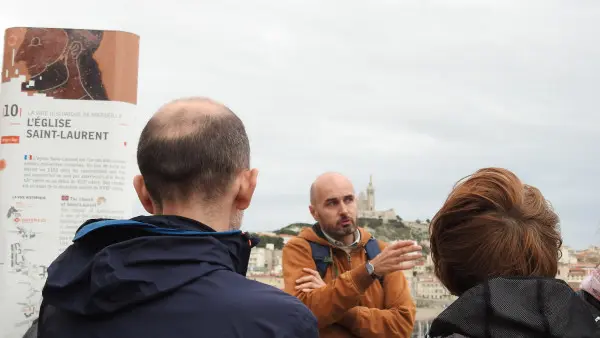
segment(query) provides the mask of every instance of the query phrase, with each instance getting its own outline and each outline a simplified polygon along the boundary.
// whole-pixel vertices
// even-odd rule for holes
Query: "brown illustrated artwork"
[[[107,94],[102,81],[102,75],[97,63],[93,57],[94,52],[98,49],[103,35],[101,31],[96,31],[56,29],[28,28],[23,41],[17,50],[14,62],[24,62],[30,75],[30,81],[22,84],[22,90],[44,93],[56,98],[65,99],[108,100]]]
[[[30,28],[11,28],[6,31],[4,63],[2,77],[3,83],[20,75],[26,75],[26,80],[22,85],[22,91],[32,93],[42,93],[58,99],[123,101],[133,103],[137,102],[137,78],[139,37],[130,33],[111,31],[47,28]]]

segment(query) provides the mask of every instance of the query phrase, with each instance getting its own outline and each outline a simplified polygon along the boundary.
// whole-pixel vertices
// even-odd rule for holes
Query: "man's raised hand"
[[[422,254],[421,253],[422,247],[418,245],[413,241],[407,240],[402,240],[387,246],[384,250],[371,261],[372,266],[373,265],[375,274],[379,276],[383,276],[391,272],[410,269],[415,266],[415,261],[421,258]]]

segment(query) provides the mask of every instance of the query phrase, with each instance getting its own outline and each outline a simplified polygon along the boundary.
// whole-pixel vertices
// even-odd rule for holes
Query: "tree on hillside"
[[[274,244],[274,248],[277,250],[281,250],[284,246],[284,242],[283,238],[279,237],[269,236],[262,236],[254,234],[255,236],[259,237],[260,241],[258,245],[256,246],[259,248],[265,248],[267,244]]]
[[[292,223],[278,230],[274,231],[274,233],[279,235],[283,234],[290,235],[297,235],[299,232],[298,228],[299,229],[301,229],[307,227],[312,227],[312,224],[306,223]]]
[[[406,226],[402,221],[394,220],[390,220],[389,222],[388,220],[388,225],[392,227],[403,228],[407,227]]]
[[[298,235],[298,232],[288,229],[284,228],[273,232],[279,235],[291,235],[293,236]]]
[[[376,218],[358,218],[357,221],[358,226],[363,227],[367,227],[371,229],[375,229],[383,225],[383,219],[379,218],[375,219]]]

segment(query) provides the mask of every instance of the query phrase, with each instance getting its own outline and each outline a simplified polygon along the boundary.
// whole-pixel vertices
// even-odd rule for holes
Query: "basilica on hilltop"
[[[395,220],[397,215],[394,209],[382,210],[376,210],[375,205],[375,189],[373,185],[373,177],[371,174],[369,183],[366,190],[360,192],[358,196],[358,218],[383,219],[384,223],[391,220]]]

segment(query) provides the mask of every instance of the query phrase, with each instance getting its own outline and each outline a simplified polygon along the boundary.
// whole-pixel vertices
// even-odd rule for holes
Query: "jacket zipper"
[[[350,269],[352,269],[351,260],[351,255],[347,253],[348,264],[349,264]]]

